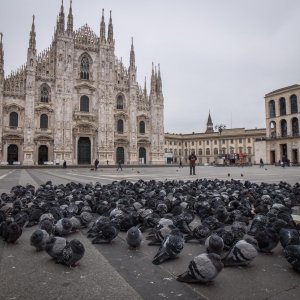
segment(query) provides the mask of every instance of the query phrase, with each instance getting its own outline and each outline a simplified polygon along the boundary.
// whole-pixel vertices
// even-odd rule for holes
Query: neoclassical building
[[[221,163],[221,160],[225,161],[230,164],[241,163],[250,163],[252,164],[260,162],[255,159],[256,143],[257,140],[265,140],[266,134],[265,128],[257,129],[236,128],[228,129],[220,127],[221,130],[214,131],[214,128],[210,113],[209,114],[207,124],[207,128],[205,132],[199,133],[180,134],[168,133],[165,134],[165,157],[174,163],[179,163],[181,158],[182,163],[188,163],[188,157],[193,151],[197,156],[197,162],[201,164]]]
[[[300,85],[296,84],[291,86],[285,87],[271,92],[265,95],[266,130],[266,158],[267,162],[273,164],[279,161],[289,161],[293,163],[299,163],[299,156],[300,142],[299,127],[300,111],[299,113]]]
[[[28,165],[39,164],[47,162],[62,163],[65,159],[68,164],[91,164],[97,157],[101,164],[112,164],[120,160],[126,164],[146,163],[151,164],[164,163],[164,102],[160,69],[152,66],[150,93],[147,93],[146,85],[142,88],[137,82],[137,71],[134,48],[132,43],[130,53],[130,60],[128,68],[116,57],[112,18],[110,14],[107,31],[103,12],[98,36],[87,24],[77,30],[73,31],[73,17],[71,4],[65,23],[64,7],[62,3],[58,17],[54,35],[49,47],[37,55],[36,38],[34,17],[31,28],[26,64],[5,78],[4,73],[4,60],[3,39],[1,33],[0,50],[0,159],[1,164],[17,162]]]

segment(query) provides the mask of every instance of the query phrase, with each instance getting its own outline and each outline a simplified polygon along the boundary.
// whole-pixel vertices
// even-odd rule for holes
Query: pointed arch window
[[[298,112],[297,96],[296,95],[292,95],[290,98],[291,110],[291,114],[298,113]]]
[[[84,55],[81,60],[80,69],[80,78],[85,80],[89,80],[89,70],[90,66],[88,57],[85,55]]]
[[[269,102],[269,114],[270,118],[272,118],[276,116],[275,103],[275,102],[276,101],[272,100],[270,101]]]
[[[48,116],[46,114],[42,114],[40,118],[40,128],[43,129],[48,129]]]
[[[81,96],[80,101],[80,111],[85,112],[89,112],[89,99],[88,97],[84,95],[85,96]]]
[[[117,98],[117,109],[121,109],[120,110],[124,109],[124,100],[122,95],[119,95]]]
[[[14,112],[11,112],[9,118],[9,126],[12,128],[17,128],[18,126],[18,113]]]
[[[139,126],[139,130],[140,134],[145,134],[145,122],[144,121],[140,121]]]
[[[284,99],[283,97],[279,99],[280,111],[280,116],[286,115],[286,102],[285,97]]]
[[[124,130],[124,124],[123,120],[119,119],[117,122],[117,131],[119,134],[123,134]]]
[[[46,103],[50,102],[50,89],[47,85],[43,85],[41,86],[40,97],[40,102]]]

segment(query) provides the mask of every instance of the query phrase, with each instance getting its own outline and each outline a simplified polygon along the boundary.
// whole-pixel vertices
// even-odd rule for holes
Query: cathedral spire
[[[146,81],[146,77],[145,75],[144,89],[144,94],[146,98],[147,96],[147,92]]]
[[[29,49],[34,50],[36,50],[36,39],[35,26],[34,19],[35,21],[35,16],[33,15],[32,27],[31,28],[30,34],[29,45]]]
[[[110,16],[108,28],[108,37],[107,39],[108,43],[113,43],[113,26],[112,22],[111,11],[110,12]]]
[[[162,92],[162,83],[160,69],[160,64],[158,64],[158,69],[157,82],[157,86],[158,94],[161,94]]]
[[[100,26],[100,40],[101,42],[105,42],[106,38],[105,33],[105,28],[104,13],[104,9],[102,9],[102,16]]]
[[[1,31],[0,36],[0,80],[2,76],[2,80],[4,76],[4,57],[3,42],[2,43],[3,35]],[[1,83],[1,79],[0,81]]]
[[[65,29],[65,18],[64,11],[63,0],[62,1],[61,7],[58,19],[57,30],[58,28],[58,33],[63,34]]]
[[[154,70],[154,64],[152,61],[152,67],[151,82],[151,87],[150,94],[152,94],[153,95],[156,91],[156,82]]]
[[[67,26],[67,33],[68,35],[72,35],[73,31],[73,21],[72,6],[72,0],[70,0],[70,4],[68,17]]]
[[[208,117],[207,126],[206,133],[210,133],[214,132],[213,125],[210,113],[210,110],[209,113]]]
[[[130,68],[134,69],[135,67],[135,55],[133,43],[133,37],[132,40],[131,46],[130,57]]]

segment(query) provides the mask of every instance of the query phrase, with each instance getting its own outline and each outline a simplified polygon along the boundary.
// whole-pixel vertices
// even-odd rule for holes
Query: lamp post
[[[219,136],[221,137],[221,135],[223,131],[224,130],[226,129],[226,125],[222,124],[217,124],[215,127],[215,129],[219,132]],[[221,138],[220,137],[219,143],[219,157],[222,153],[221,142]]]

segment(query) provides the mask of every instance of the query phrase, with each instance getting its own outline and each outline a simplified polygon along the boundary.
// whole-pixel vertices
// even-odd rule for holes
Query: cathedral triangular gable
[[[74,35],[75,41],[75,45],[77,46],[86,47],[90,47],[93,48],[89,50],[92,50],[94,47],[94,49],[98,47],[99,39],[95,32],[92,30],[88,24],[85,24],[77,30],[75,31]]]

